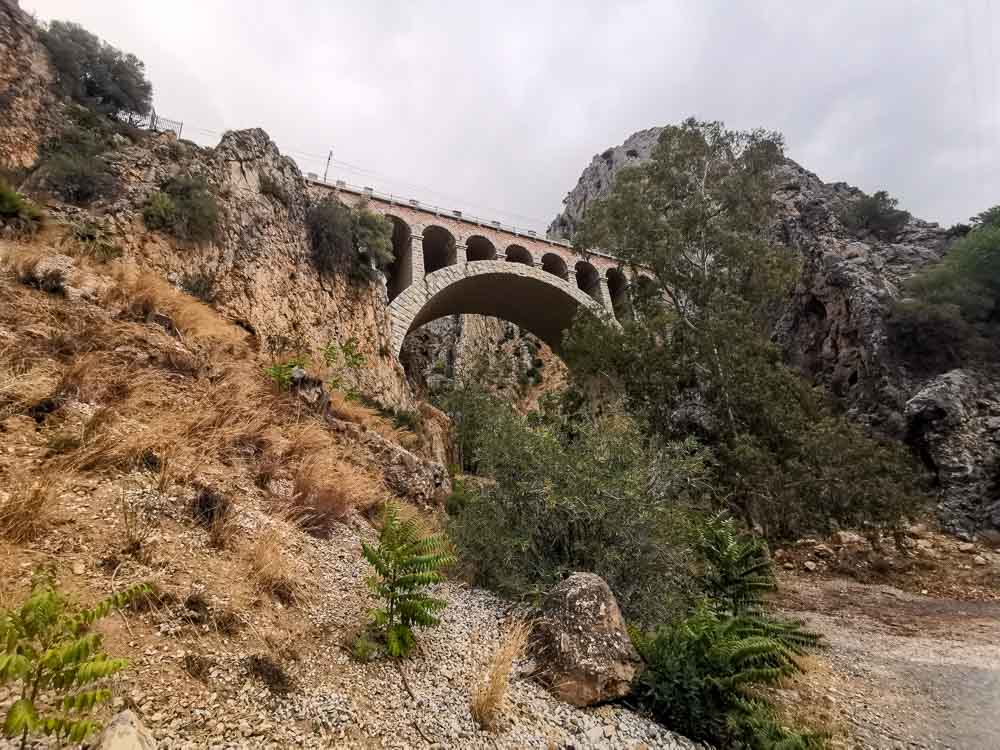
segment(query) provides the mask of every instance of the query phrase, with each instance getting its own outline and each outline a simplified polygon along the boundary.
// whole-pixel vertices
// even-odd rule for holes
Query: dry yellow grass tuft
[[[473,717],[484,730],[493,731],[498,727],[498,721],[502,712],[509,683],[510,674],[514,660],[520,655],[526,644],[531,629],[530,624],[522,621],[515,624],[508,632],[490,661],[487,672],[475,686],[471,697],[470,708]]]
[[[399,444],[409,449],[414,447],[418,441],[418,437],[408,430],[397,428],[387,419],[379,415],[377,411],[349,398],[339,391],[332,390],[329,395],[329,408],[333,416],[339,419],[360,425],[388,440]]]
[[[235,326],[227,322],[210,307],[174,287],[161,277],[151,272],[139,271],[129,266],[119,265],[115,272],[116,283],[110,293],[108,300],[123,303],[132,317],[147,321],[157,313],[168,316],[175,329],[186,338],[211,340],[217,343],[237,347],[245,341],[245,334]]]
[[[10,483],[6,497],[0,494],[0,535],[15,543],[21,544],[33,540],[42,534],[53,523],[52,508],[57,498],[58,487],[50,474],[33,482],[21,477],[15,477]]]
[[[293,496],[295,505],[303,511],[309,531],[320,536],[327,534],[334,523],[342,520],[353,510],[365,511],[377,504],[383,499],[385,493],[381,485],[361,469],[343,461],[335,450],[328,449],[307,457],[301,464],[294,478]]]
[[[283,550],[283,534],[275,525],[259,531],[257,537],[244,549],[243,556],[247,563],[251,576],[260,589],[286,605],[293,605],[301,600],[302,588],[294,562]]]

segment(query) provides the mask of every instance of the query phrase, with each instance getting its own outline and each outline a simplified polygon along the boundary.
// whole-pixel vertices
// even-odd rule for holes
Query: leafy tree
[[[512,596],[530,596],[576,570],[592,571],[606,579],[628,619],[649,624],[686,610],[693,596],[691,571],[698,510],[707,491],[707,456],[693,439],[661,445],[647,439],[632,420],[624,416],[595,417],[566,405],[551,404],[541,415],[521,416],[508,404],[472,385],[450,393],[443,404],[454,421],[467,469],[474,469],[481,479],[462,483],[460,493],[450,501],[449,531],[465,570],[476,583]]]
[[[393,262],[391,222],[363,205],[352,209],[331,196],[309,207],[306,219],[314,263],[321,274],[332,275],[340,268],[347,268],[353,276],[365,279],[372,279],[372,268],[385,269]]]
[[[58,76],[58,83],[67,96],[103,114],[114,115],[125,113],[145,115],[150,112],[152,100],[152,86],[145,76],[144,64],[135,55],[124,53],[103,41],[79,25],[71,22],[54,21],[40,31],[40,38],[48,50]]]
[[[388,503],[385,509],[378,547],[362,544],[363,555],[376,572],[367,581],[370,591],[385,604],[373,612],[375,626],[383,635],[388,653],[394,657],[406,657],[416,644],[413,628],[417,626],[429,627],[440,623],[435,614],[445,608],[447,603],[424,593],[427,587],[442,580],[440,569],[452,562],[452,557],[444,551],[444,540],[437,535],[423,536],[414,518],[401,518],[398,504]]]
[[[576,242],[581,249],[602,248],[616,256],[644,281],[636,286],[636,319],[617,331],[583,316],[565,340],[563,350],[577,378],[604,377],[626,395],[628,407],[667,443],[694,433],[712,450],[716,498],[750,526],[761,528],[772,537],[828,530],[833,522],[892,524],[914,504],[913,464],[898,446],[873,442],[836,414],[825,398],[783,364],[781,351],[770,339],[774,317],[797,274],[797,262],[790,249],[773,244],[771,230],[775,216],[772,173],[782,158],[780,135],[763,131],[733,132],[716,123],[690,121],[665,129],[649,163],[621,170],[610,195],[590,205]]]
[[[864,196],[853,201],[840,215],[841,221],[851,230],[870,233],[884,241],[893,241],[910,220],[910,214],[903,210],[897,209],[898,201],[883,190],[869,196]]]
[[[906,292],[913,297],[895,303],[890,320],[890,330],[895,350],[912,365],[925,371],[938,372],[972,361],[997,361],[1000,357],[1000,207],[994,207],[974,217],[972,230],[956,241],[942,261],[923,270],[906,283]]]
[[[100,685],[102,681],[124,668],[128,663],[120,659],[111,659],[101,649],[101,634],[90,632],[90,627],[112,610],[150,591],[145,583],[114,595],[91,608],[76,611],[57,589],[51,574],[41,574],[36,577],[32,593],[19,608],[0,614],[0,683],[19,682],[21,687],[20,697],[9,707],[4,725],[4,734],[9,738],[20,737],[23,748],[30,734],[43,733],[60,741],[80,742],[100,725],[86,716],[98,705],[110,697],[110,691]]]

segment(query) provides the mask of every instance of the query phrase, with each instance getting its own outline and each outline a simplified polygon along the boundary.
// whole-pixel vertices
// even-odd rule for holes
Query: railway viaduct
[[[454,314],[480,314],[506,319],[530,331],[555,349],[581,306],[611,321],[632,315],[629,300],[629,278],[616,259],[600,252],[579,253],[567,242],[540,237],[535,233],[409,200],[338,182],[331,185],[309,176],[309,189],[317,194],[333,191],[342,202],[354,206],[363,203],[392,221],[394,261],[386,276],[392,328],[391,337],[394,354],[399,355],[406,334],[432,320]]]

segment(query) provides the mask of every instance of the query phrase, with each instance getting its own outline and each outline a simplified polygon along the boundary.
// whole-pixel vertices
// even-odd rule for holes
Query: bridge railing
[[[478,226],[505,232],[518,236],[556,246],[573,249],[572,242],[548,238],[534,230],[526,229],[469,214],[459,210],[445,208],[414,199],[375,190],[371,187],[354,185],[339,179],[332,183],[322,180],[316,173],[308,173],[305,178],[311,182],[340,191],[344,191],[395,205],[422,210],[440,216],[473,224]],[[589,251],[587,253],[614,260],[613,256],[597,251]]]

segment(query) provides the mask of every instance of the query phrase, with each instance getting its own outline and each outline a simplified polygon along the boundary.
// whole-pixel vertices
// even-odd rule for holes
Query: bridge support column
[[[409,271],[410,284],[422,282],[425,276],[423,245],[423,236],[414,234],[411,239],[411,251],[409,257],[410,266]]]
[[[598,287],[596,291],[597,301],[610,313],[613,318],[614,312],[612,300],[609,288],[605,276],[601,275],[599,279]]]
[[[458,243],[455,248],[456,252],[456,265],[463,266],[468,262],[467,255],[467,245],[463,243]]]

